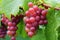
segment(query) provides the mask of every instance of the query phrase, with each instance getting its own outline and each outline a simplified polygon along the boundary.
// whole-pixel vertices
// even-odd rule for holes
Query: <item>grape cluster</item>
[[[11,40],[17,40],[15,38],[16,32],[18,28],[17,25],[20,21],[21,18],[23,18],[23,15],[21,13],[20,15],[16,15],[16,17],[13,15],[11,15],[11,20],[7,20],[9,19],[4,16],[6,15],[2,15],[2,22],[9,27],[6,28],[8,29],[7,33],[10,37],[11,35]]]
[[[5,37],[7,30],[6,26],[3,24],[1,24],[0,31],[0,38],[5,38]]]
[[[31,3],[30,1],[28,4],[29,8],[30,9],[26,11],[25,14],[26,15],[23,20],[24,20],[26,26],[25,29],[29,37],[32,37],[36,32],[36,31],[39,27],[39,25],[42,25],[47,24],[46,16],[47,12],[48,11],[40,8],[39,9],[37,5],[33,5],[32,1]]]

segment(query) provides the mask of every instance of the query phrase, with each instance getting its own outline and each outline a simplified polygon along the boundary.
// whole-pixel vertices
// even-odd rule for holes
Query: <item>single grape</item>
[[[33,26],[32,25],[27,23],[26,26],[27,27],[29,28]]]
[[[35,18],[34,17],[30,17],[30,22],[33,23],[35,22]]]
[[[33,7],[33,3],[31,2],[29,2],[28,5],[29,7]]]
[[[49,22],[46,20],[44,20],[44,24],[47,24]]]
[[[36,21],[39,22],[40,18],[39,16],[36,16]]]
[[[3,18],[1,19],[3,23],[4,22],[7,21]]]
[[[11,40],[15,40],[17,39],[13,36],[12,38],[11,36]]]
[[[39,9],[40,15],[43,9],[41,8],[39,8]]]
[[[38,14],[35,13],[31,14],[30,18],[31,17],[36,17],[37,15]]]
[[[7,33],[9,36],[13,36],[17,33],[14,31],[7,31]]]
[[[40,16],[40,11],[38,9],[36,12],[36,15]]]
[[[27,10],[25,14],[28,18],[30,16],[30,12],[28,11]]]
[[[33,33],[35,31],[35,27],[31,27],[30,29]]]
[[[47,10],[44,10],[40,13],[44,16],[46,16],[47,12]]]
[[[31,23],[30,20],[30,18],[27,18],[25,22],[26,23]]]
[[[25,31],[28,32],[30,31],[30,29],[26,27],[25,26]]]
[[[34,27],[37,27],[38,26],[38,22],[36,22],[32,23],[33,28]]]
[[[31,37],[35,34],[34,33],[30,31],[29,33],[28,31],[28,36]]]
[[[26,24],[26,21],[27,17],[25,17],[24,16],[23,20]]]
[[[13,26],[16,26],[16,24],[17,23],[13,22]]]
[[[29,8],[29,10],[27,10],[31,13],[29,14],[34,14],[35,10],[33,8]]]
[[[8,24],[9,20],[7,18],[5,23]]]
[[[12,26],[12,22],[8,22],[8,26]]]
[[[11,31],[7,31],[7,34],[10,35],[12,34]]]
[[[38,10],[38,6],[36,5],[33,6],[33,7],[36,12]]]
[[[42,15],[40,17],[41,21],[42,20],[46,19],[46,17]]]
[[[45,24],[44,23],[43,20],[40,20],[39,23],[41,25]]]

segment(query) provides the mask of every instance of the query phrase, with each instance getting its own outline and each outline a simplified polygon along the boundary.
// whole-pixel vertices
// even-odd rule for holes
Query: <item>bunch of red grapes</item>
[[[46,19],[47,10],[45,9],[38,8],[38,6],[37,5],[33,5],[33,3],[31,2],[28,3],[29,8],[30,9],[25,12],[26,17],[25,15],[24,20],[26,27],[25,25],[25,29],[29,37],[32,37],[36,32],[36,31],[39,27],[39,25],[44,25],[48,23]]]
[[[0,33],[0,38],[5,38],[5,37],[7,30],[6,26],[2,23],[1,22]]]
[[[2,23],[3,23],[8,26],[7,29],[8,29],[7,33],[10,37],[11,35],[11,40],[16,40],[15,36],[16,34],[17,29],[18,29],[17,25],[20,21],[20,19],[24,17],[23,16],[21,13],[20,15],[16,15],[16,17],[13,15],[11,15],[11,20],[7,20],[9,19],[4,16],[6,15],[2,15]]]

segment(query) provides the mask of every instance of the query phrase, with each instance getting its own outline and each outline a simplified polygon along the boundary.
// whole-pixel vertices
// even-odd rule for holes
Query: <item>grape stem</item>
[[[50,8],[52,8],[51,6],[44,3],[43,3],[40,5]],[[56,10],[60,10],[60,8],[58,7],[53,8],[55,9]]]

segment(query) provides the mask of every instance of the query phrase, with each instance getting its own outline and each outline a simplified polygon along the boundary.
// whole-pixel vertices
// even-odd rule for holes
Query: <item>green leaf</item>
[[[25,38],[24,38],[18,35],[16,38],[16,40],[29,40],[31,39],[27,37]]]
[[[0,0],[0,14],[2,14],[2,0]]]
[[[43,1],[53,7],[60,7],[60,0],[45,0]]]
[[[32,40],[46,40],[45,35],[45,30],[44,29],[40,29],[36,32],[36,36],[35,34],[31,39]]]
[[[25,37],[23,38],[27,37],[27,35],[25,31],[25,25],[22,19],[18,25],[17,24],[18,28],[17,33],[21,35],[19,36]]]
[[[24,38],[27,37],[27,34],[25,30],[25,25],[22,30],[22,33],[21,34]]]
[[[34,2],[34,0],[24,0],[24,4],[23,5],[24,11],[28,10],[28,2]]]
[[[43,1],[42,0],[38,0],[41,2],[39,3],[43,3]]]
[[[60,40],[60,27],[57,29],[58,33],[58,40]]]
[[[19,33],[16,37],[16,40],[29,40],[31,39],[27,37],[25,38],[21,37]],[[3,39],[4,38],[0,38],[0,40],[7,40],[11,40],[11,36],[10,38],[7,34],[6,37]]]
[[[49,11],[47,15],[48,24],[46,26],[46,39],[49,40],[58,40],[58,34],[57,29],[60,25],[59,21],[60,23],[60,18],[59,14],[60,16],[60,11],[57,11],[53,9],[49,9]]]
[[[57,27],[58,35],[58,40],[60,40],[60,15],[60,11],[55,12],[57,13],[56,17],[57,17],[58,24],[59,26]]]
[[[4,13],[9,19],[11,16],[11,14],[16,15],[19,10],[19,6],[22,6],[23,4],[23,0],[2,0],[1,6],[2,4],[1,8],[2,6],[2,13]]]

